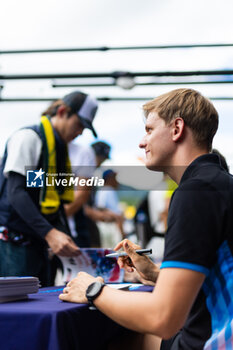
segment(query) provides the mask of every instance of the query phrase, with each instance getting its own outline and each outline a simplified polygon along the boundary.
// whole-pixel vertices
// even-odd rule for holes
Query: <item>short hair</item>
[[[168,124],[178,117],[182,118],[187,126],[192,130],[195,142],[198,146],[207,147],[208,151],[211,151],[212,147],[212,141],[218,127],[218,113],[210,100],[201,95],[198,91],[192,89],[180,88],[161,95],[142,106],[146,117],[147,118],[150,113],[157,112],[160,118],[161,118]]]
[[[72,112],[70,107],[64,104],[63,100],[59,99],[60,100],[53,101],[49,106],[41,115],[46,115],[52,118],[53,117],[56,115],[58,109],[61,105],[65,105],[68,113],[68,116],[71,116],[73,112]]]

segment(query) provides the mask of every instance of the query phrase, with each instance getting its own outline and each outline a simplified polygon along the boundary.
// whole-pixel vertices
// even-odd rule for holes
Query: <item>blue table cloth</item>
[[[104,350],[107,343],[112,339],[125,331],[125,329],[114,322],[97,310],[90,310],[86,304],[79,304],[63,302],[58,299],[58,295],[62,292],[63,287],[52,287],[48,288],[41,288],[37,294],[30,294],[27,300],[18,301],[0,304],[0,350],[85,350]],[[149,286],[138,289],[142,291],[152,291]]]
[[[88,306],[84,304],[66,303],[59,300],[58,296],[64,288],[52,287],[47,289],[43,288],[36,294],[30,294],[28,300],[11,302],[10,303],[0,304],[0,350],[71,350],[94,349],[104,349],[105,344],[113,337],[124,329],[112,321],[97,310],[89,310]]]

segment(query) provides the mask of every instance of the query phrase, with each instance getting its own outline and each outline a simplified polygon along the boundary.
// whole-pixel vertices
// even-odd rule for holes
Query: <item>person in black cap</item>
[[[49,279],[48,246],[54,254],[66,256],[78,255],[78,248],[69,235],[70,233],[63,207],[63,203],[72,201],[74,197],[72,186],[68,187],[55,185],[49,180],[54,179],[51,173],[60,175],[60,179],[70,180],[67,174],[72,172],[68,155],[67,144],[83,132],[84,128],[90,129],[96,137],[92,123],[97,110],[97,101],[82,92],[76,91],[67,95],[62,99],[53,102],[43,114],[39,125],[30,126],[16,131],[10,138],[7,143],[0,170],[0,251],[1,257],[0,276],[37,276],[43,285],[52,284]]]
[[[96,166],[99,167],[106,159],[110,159],[110,154],[111,146],[107,143],[102,141],[98,141],[91,144],[91,146],[93,149],[95,153],[96,162]]]
[[[96,193],[95,189],[93,189],[90,196],[88,203],[84,208],[84,211],[87,218],[87,223],[89,230],[90,234],[91,246],[94,247],[100,247],[101,245],[100,233],[96,222],[100,221],[101,222],[119,222],[119,215],[110,210],[106,208],[99,210],[95,205],[95,197]],[[96,142],[91,144],[91,146],[95,152],[96,164],[96,168],[100,167],[103,162],[107,159],[110,159],[110,155],[111,147],[108,143],[101,141]]]
[[[56,113],[58,107],[64,104],[69,108],[69,115],[76,114],[83,128],[87,128],[91,130],[94,136],[97,137],[97,134],[92,124],[94,118],[98,107],[97,101],[90,96],[84,93],[79,91],[75,91],[65,96],[63,99],[55,101],[47,110],[43,112],[43,115],[47,115],[53,117]],[[72,138],[70,141],[75,138]]]
[[[95,198],[95,205],[97,209],[104,212],[106,211],[110,212],[114,215],[114,219],[111,223],[107,222],[98,222],[98,228],[100,232],[101,242],[101,247],[105,248],[110,247],[114,247],[119,241],[125,237],[123,226],[124,218],[122,211],[120,208],[118,194],[117,190],[119,186],[117,179],[117,174],[113,169],[108,169],[103,172],[104,186],[97,191]]]

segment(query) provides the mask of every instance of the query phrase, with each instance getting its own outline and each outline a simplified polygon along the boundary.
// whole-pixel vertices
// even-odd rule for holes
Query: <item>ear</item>
[[[185,124],[183,119],[179,117],[173,121],[172,134],[172,138],[174,142],[176,142],[181,139],[181,138],[184,134],[184,130]]]
[[[67,109],[66,109],[65,105],[60,105],[57,110],[57,115],[61,117],[67,113]]]

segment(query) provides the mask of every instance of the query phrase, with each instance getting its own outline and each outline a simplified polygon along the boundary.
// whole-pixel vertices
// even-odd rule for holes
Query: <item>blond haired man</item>
[[[120,266],[130,272],[136,269],[146,283],[157,283],[151,294],[113,290],[103,285],[97,288],[98,282],[91,276],[81,273],[65,289],[60,298],[67,301],[84,302],[90,299],[98,309],[120,324],[139,333],[146,334],[145,338],[150,342],[143,348],[150,349],[216,349],[223,345],[231,349],[231,329],[233,293],[232,277],[233,251],[233,241],[232,237],[233,225],[232,213],[233,179],[221,166],[218,156],[211,154],[212,140],[218,128],[218,114],[211,102],[194,89],[178,89],[160,96],[144,105],[146,120],[146,134],[139,146],[145,150],[147,169],[164,171],[179,185],[172,197],[169,211],[167,232],[165,239],[165,250],[163,262],[159,270],[146,256],[139,256],[135,251],[136,246],[127,240],[121,242],[114,248],[117,250],[123,247],[131,259],[132,264],[126,259],[119,259]],[[163,339],[161,345],[155,345],[156,336]]]

